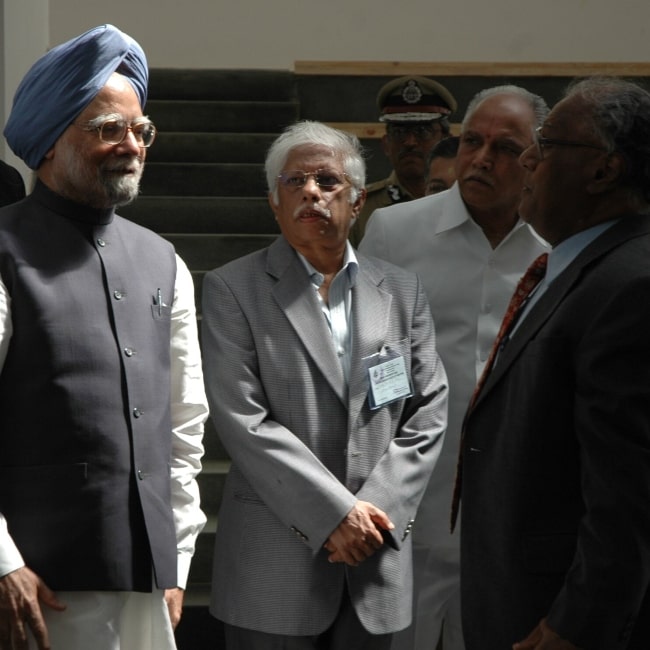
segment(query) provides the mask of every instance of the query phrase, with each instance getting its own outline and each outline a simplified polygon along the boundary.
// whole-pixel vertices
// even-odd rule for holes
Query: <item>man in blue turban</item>
[[[196,538],[206,521],[199,504],[196,476],[201,466],[203,425],[207,414],[196,325],[192,278],[168,241],[115,214],[115,207],[133,200],[138,193],[146,152],[157,134],[153,123],[143,113],[147,90],[147,61],[139,44],[116,28],[105,24],[50,50],[30,69],[17,90],[5,133],[12,150],[37,172],[33,192],[24,199],[0,210],[0,649],[27,650],[31,639],[38,649],[95,650],[174,650],[174,628],[181,615],[183,593]]]
[[[5,136],[12,150],[32,169],[37,169],[48,151],[63,132],[98,94],[113,73],[120,73],[129,81],[137,95],[141,108],[146,104],[148,77],[148,70],[146,57],[140,45],[130,37],[111,25],[105,25],[93,29],[54,48],[35,63],[24,77],[15,94],[12,110],[4,131]]]

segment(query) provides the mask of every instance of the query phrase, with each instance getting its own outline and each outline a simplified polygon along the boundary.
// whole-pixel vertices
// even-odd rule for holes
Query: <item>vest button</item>
[[[113,295],[116,300],[120,300],[123,298],[123,294],[121,291],[117,290],[116,289],[113,293]]]
[[[140,418],[143,414],[143,412],[138,408],[134,408],[133,411],[133,416],[136,418]]]
[[[97,245],[101,247],[105,247],[106,245],[106,241],[101,238],[99,238],[95,241],[97,241]]]
[[[128,347],[126,347],[125,349],[124,347],[124,352],[127,357],[130,357],[134,355],[134,351],[132,348]]]

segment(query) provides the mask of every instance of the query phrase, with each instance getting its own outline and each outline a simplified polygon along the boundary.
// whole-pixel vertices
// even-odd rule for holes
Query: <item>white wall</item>
[[[291,68],[295,60],[567,62],[646,62],[650,58],[650,2],[646,0],[446,0],[185,0],[50,0],[50,37],[56,44],[102,22],[112,22],[141,42],[153,67]]]
[[[0,72],[0,79],[2,83],[2,103],[0,107],[0,124],[3,128],[10,111],[14,93],[23,76],[36,59],[44,53],[49,33],[49,23],[48,0],[4,0],[0,5],[2,9],[2,32],[0,41],[2,68]],[[0,138],[0,157],[20,170],[27,180],[29,176],[28,168],[10,150],[3,138]]]
[[[295,61],[503,62],[650,62],[650,2],[643,0],[425,0],[180,0],[0,0],[2,34],[0,78],[0,123],[4,126],[16,87],[31,63],[49,48],[101,23],[111,22],[136,38],[146,50],[151,67],[246,68],[292,69]],[[26,174],[26,169],[2,142],[0,154]]]

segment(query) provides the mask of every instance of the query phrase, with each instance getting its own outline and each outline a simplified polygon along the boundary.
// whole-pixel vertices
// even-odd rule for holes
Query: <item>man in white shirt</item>
[[[449,425],[440,461],[420,505],[414,536],[414,548],[416,613],[412,627],[394,639],[393,648],[411,648],[432,650],[443,632],[443,650],[463,650],[460,616],[460,567],[459,532],[449,534],[449,517],[463,416],[516,284],[530,262],[545,250],[545,243],[518,217],[517,210],[523,185],[523,171],[518,163],[519,154],[533,142],[534,131],[549,110],[541,98],[513,85],[484,90],[472,98],[463,121],[456,164],[457,181],[448,191],[375,211],[370,220],[360,250],[416,272],[420,277],[428,297],[436,325],[440,353],[448,373],[450,388]]]
[[[196,538],[205,523],[195,478],[201,467],[203,424],[207,416],[191,276],[171,245],[157,235],[116,215],[113,209],[136,198],[146,152],[157,134],[153,123],[143,114],[148,78],[146,58],[137,42],[110,25],[102,25],[47,52],[28,72],[16,92],[12,112],[4,132],[10,146],[36,173],[35,189],[26,199],[2,209],[0,219],[0,647],[21,650],[29,648],[77,650],[174,650],[174,628],[180,618],[185,585]]]

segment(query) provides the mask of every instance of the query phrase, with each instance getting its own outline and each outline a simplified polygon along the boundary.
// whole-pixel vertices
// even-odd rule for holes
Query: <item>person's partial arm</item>
[[[31,630],[38,645],[38,650],[46,650],[49,646],[49,640],[41,609],[41,603],[61,612],[65,607],[39,577],[24,565],[23,559],[8,531],[6,520],[0,512],[0,648],[10,648],[14,650],[28,650],[27,629]],[[0,375],[5,360],[12,332],[12,325],[9,294],[0,278]]]
[[[318,458],[301,438],[275,419],[270,406],[249,318],[264,319],[263,313],[252,315],[244,312],[240,303],[241,296],[234,295],[228,283],[218,272],[212,271],[205,276],[203,283],[203,303],[202,336],[206,385],[212,416],[222,441],[238,470],[242,472],[254,491],[285,525],[301,537],[314,553],[319,552],[329,536],[355,504],[357,499]],[[273,376],[272,368],[266,368],[268,376]],[[268,336],[272,337],[274,332],[269,329]]]
[[[23,566],[25,566],[21,555],[10,536],[4,516],[0,512],[0,577],[1,577]],[[11,303],[6,287],[0,278],[0,374],[1,374],[12,334]]]
[[[575,387],[574,422],[580,453],[579,471],[585,512],[579,526],[573,563],[557,596],[546,617],[548,625],[562,638],[569,639],[586,648],[618,648],[632,628],[650,583],[650,419],[650,339],[647,334],[650,327],[650,276],[639,271],[639,277],[614,291],[599,294],[597,313],[573,350]]]
[[[171,485],[172,506],[177,538],[178,558],[178,589],[167,591],[166,596],[173,625],[178,624],[186,584],[197,537],[205,525],[206,518],[200,507],[200,496],[196,478],[202,467],[204,423],[208,414],[207,401],[204,388],[197,328],[192,277],[184,262],[177,255],[177,269],[175,293],[171,319],[171,410],[172,432]]]

